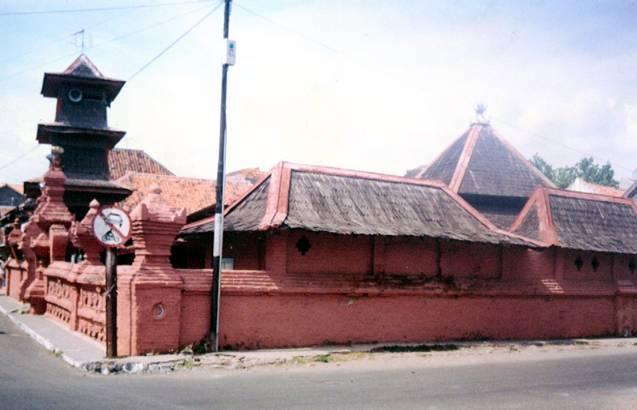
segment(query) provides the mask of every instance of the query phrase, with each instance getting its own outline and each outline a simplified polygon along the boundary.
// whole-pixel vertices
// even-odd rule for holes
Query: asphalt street
[[[198,369],[163,375],[125,375],[109,376],[89,375],[67,366],[62,360],[47,352],[22,333],[0,314],[0,409],[285,409],[637,409],[637,352],[607,354],[603,351],[591,352],[583,356],[565,355],[560,359],[501,362],[478,361],[473,364],[431,367],[415,363],[403,366],[384,366],[382,362],[360,366],[313,366],[275,367],[246,370]]]

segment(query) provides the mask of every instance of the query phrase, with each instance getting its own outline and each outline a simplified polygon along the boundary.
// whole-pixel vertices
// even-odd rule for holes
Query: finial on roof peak
[[[485,113],[487,109],[488,108],[486,104],[482,103],[479,103],[475,105],[474,109],[475,115],[474,124],[487,125],[489,124],[489,121],[485,114]]]

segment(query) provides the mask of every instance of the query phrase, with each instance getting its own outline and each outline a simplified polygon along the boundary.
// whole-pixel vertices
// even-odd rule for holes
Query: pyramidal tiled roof
[[[91,60],[84,54],[80,54],[63,73],[65,74],[83,77],[100,78],[105,78],[104,76]]]
[[[107,101],[112,102],[121,90],[125,83],[125,81],[112,78],[105,76],[89,58],[85,54],[81,54],[62,72],[48,72],[44,75],[41,93],[46,97],[54,98],[58,98],[59,87],[63,84],[76,83],[89,83],[102,88],[106,91]]]
[[[497,133],[489,124],[475,123],[456,140],[428,167],[418,174],[416,178],[438,180],[448,185],[451,190],[462,195],[474,195],[516,197],[529,197],[538,186],[556,187],[520,153],[501,137]]]

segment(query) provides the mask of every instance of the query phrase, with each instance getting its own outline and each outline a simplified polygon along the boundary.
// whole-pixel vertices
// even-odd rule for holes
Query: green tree
[[[596,164],[593,157],[583,158],[573,166],[554,168],[536,153],[531,160],[534,166],[539,170],[557,186],[560,188],[567,188],[578,176],[586,181],[606,186],[619,187],[619,182],[614,179],[614,170],[609,162],[603,165]]]

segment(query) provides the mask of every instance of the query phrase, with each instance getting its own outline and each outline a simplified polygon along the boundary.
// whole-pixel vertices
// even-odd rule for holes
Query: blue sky
[[[628,178],[637,164],[637,8],[636,1],[289,1],[241,0],[233,8],[230,36],[238,41],[237,65],[231,68],[229,83],[228,168],[233,169],[255,166],[267,169],[282,160],[399,174],[418,165],[428,163],[471,123],[475,103],[484,102],[493,126],[528,157],[537,152],[556,165],[571,164],[586,155],[603,162],[610,160],[620,178]],[[39,95],[43,71],[62,71],[80,52],[72,33],[85,29],[86,53],[106,75],[125,80],[218,3],[213,1],[181,5],[105,12],[12,16],[0,16],[0,131],[0,167],[19,156],[26,155],[11,167],[0,168],[0,181],[17,182],[42,174],[48,147],[34,148],[37,123],[53,120],[55,102]],[[181,42],[126,85],[109,112],[110,126],[128,131],[120,146],[145,150],[179,175],[212,178],[216,173],[222,17],[221,8]],[[68,9],[154,3],[148,0],[114,1],[2,1],[0,11]],[[240,6],[259,13],[255,17]]]

